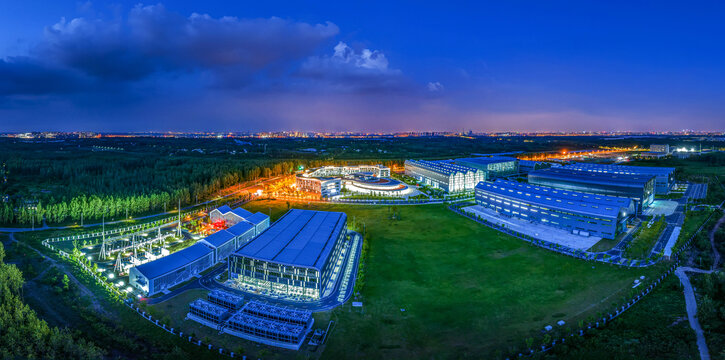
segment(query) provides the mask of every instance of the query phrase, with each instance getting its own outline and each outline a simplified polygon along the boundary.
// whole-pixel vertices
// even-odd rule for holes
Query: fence
[[[579,329],[578,334],[570,333],[567,337],[571,338],[575,336],[583,336],[593,328],[596,329],[604,326],[625,312],[651,292],[680,265],[679,255],[691,246],[693,241],[698,234],[705,226],[716,212],[712,212],[708,217],[685,243],[672,256],[674,263],[658,278],[651,284],[641,292],[629,300],[623,305],[594,322],[586,324],[586,329]],[[540,348],[533,349],[529,349],[525,352],[519,352],[514,357],[530,357],[537,353],[542,353],[550,350],[558,344],[562,344],[566,342],[567,336],[566,336],[552,340],[551,344],[542,344]],[[512,357],[507,357],[508,360]]]

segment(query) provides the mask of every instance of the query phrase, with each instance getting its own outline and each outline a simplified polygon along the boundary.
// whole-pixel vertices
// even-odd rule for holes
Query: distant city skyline
[[[0,0],[0,132],[65,131],[119,132],[167,131],[200,132],[392,132],[425,131],[473,132],[682,131],[722,131],[725,118],[725,36],[725,2],[635,4],[563,2],[497,2],[468,5],[407,2],[326,3],[270,2],[242,3],[182,1],[139,5],[137,1],[56,2]]]

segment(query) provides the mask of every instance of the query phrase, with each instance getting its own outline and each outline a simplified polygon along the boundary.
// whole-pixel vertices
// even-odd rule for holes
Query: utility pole
[[[105,259],[107,256],[106,242],[105,233],[105,207],[102,216],[102,244],[99,255],[99,259]]]
[[[182,234],[181,214],[181,210],[180,199],[179,197],[178,204],[178,224],[177,237],[181,238]]]

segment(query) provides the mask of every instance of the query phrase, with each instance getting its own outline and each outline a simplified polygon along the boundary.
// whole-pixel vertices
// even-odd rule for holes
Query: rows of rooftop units
[[[314,320],[310,311],[268,304],[254,300],[249,301],[245,304],[242,296],[219,290],[209,292],[206,299],[198,299],[189,304],[189,310],[187,318],[225,333],[265,344],[289,349],[298,350],[314,324]]]

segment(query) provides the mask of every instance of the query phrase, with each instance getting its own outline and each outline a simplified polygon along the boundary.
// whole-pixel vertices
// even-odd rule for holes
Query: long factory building
[[[489,208],[501,214],[551,226],[565,229],[573,233],[585,236],[594,236],[611,239],[615,238],[620,231],[625,230],[627,221],[635,211],[635,205],[632,199],[563,190],[499,179],[493,182],[482,182],[477,185],[475,191],[475,200],[478,205]]]
[[[405,162],[405,174],[415,179],[424,185],[443,190],[450,193],[473,190],[477,183],[486,180],[485,171],[473,167],[454,164],[447,161],[407,160]]]
[[[164,291],[197,275],[215,264],[226,260],[230,254],[269,227],[269,217],[262,213],[252,213],[241,208],[232,209],[225,205],[210,212],[210,220],[215,223],[224,222],[229,228],[213,233],[189,247],[153,261],[129,269],[129,283],[150,296]]]
[[[675,182],[675,168],[669,167],[628,166],[624,165],[601,164],[589,163],[575,163],[562,167],[568,169],[598,173],[624,174],[633,175],[648,175],[655,176],[655,194],[668,194],[671,190]]]
[[[330,278],[335,267],[335,263],[343,248],[347,233],[346,227],[347,217],[345,213],[292,209],[285,214],[264,232],[244,245],[231,255],[228,263],[230,279],[234,280],[241,286],[248,287],[258,291],[289,296],[298,296],[319,299],[327,288],[332,285]]]
[[[631,198],[635,201],[637,214],[654,202],[655,175],[602,173],[563,168],[550,168],[531,171],[528,175],[528,182],[533,185],[551,187],[565,190],[619,197]]]

